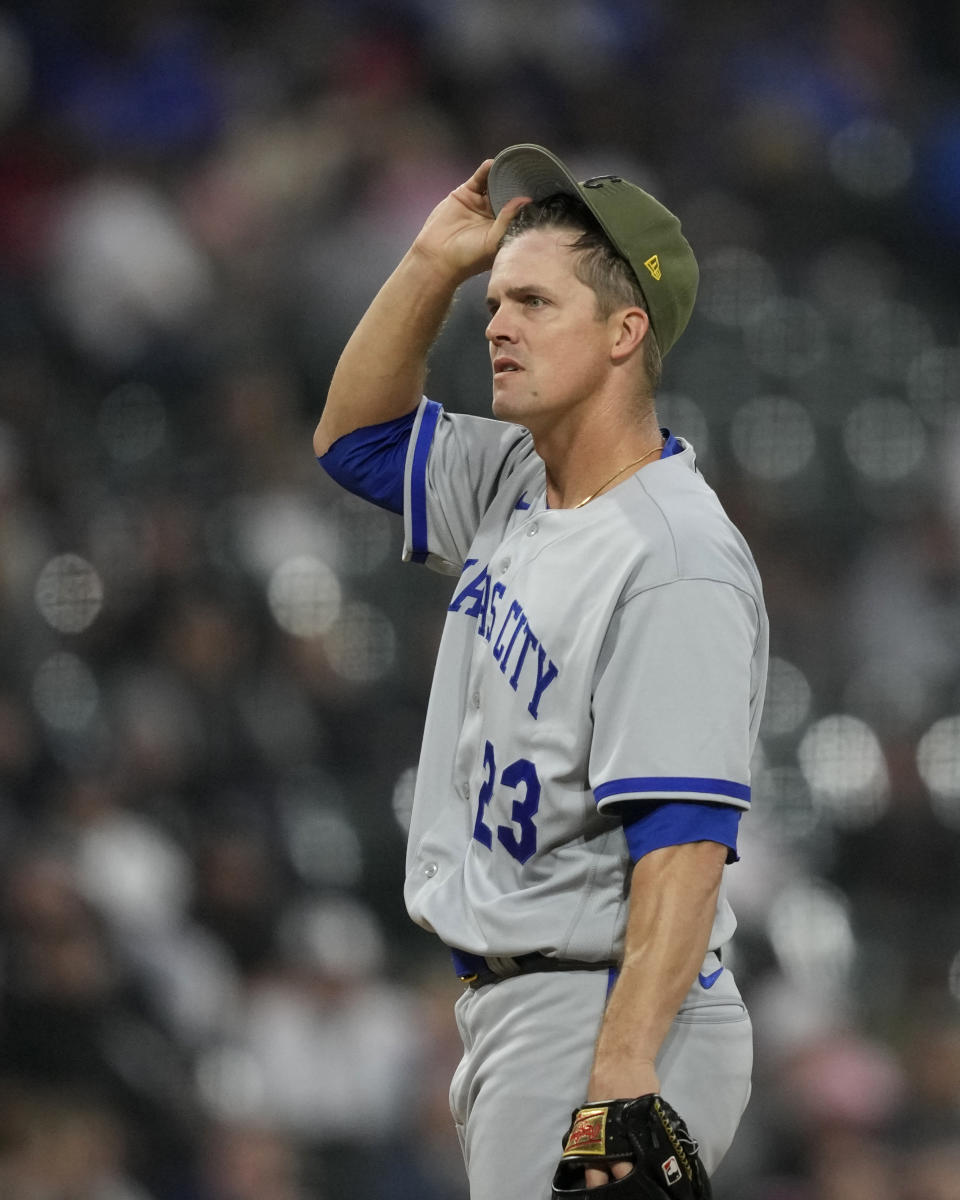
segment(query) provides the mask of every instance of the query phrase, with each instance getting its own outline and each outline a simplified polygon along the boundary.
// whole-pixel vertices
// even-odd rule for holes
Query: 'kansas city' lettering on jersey
[[[533,630],[519,600],[512,600],[498,623],[498,603],[504,599],[506,588],[501,581],[492,582],[487,564],[481,564],[456,594],[448,607],[448,611],[456,612],[477,620],[477,635],[485,639],[504,676],[512,666],[508,681],[514,692],[518,691],[529,651],[536,649],[536,658],[530,657],[531,669],[524,674],[524,686],[533,690],[527,709],[535,719],[539,718],[539,709],[544,693],[558,675],[558,668]],[[477,565],[479,559],[471,558],[464,562],[464,575]]]

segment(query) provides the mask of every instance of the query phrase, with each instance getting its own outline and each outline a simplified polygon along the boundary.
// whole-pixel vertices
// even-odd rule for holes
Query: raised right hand
[[[487,179],[493,159],[486,159],[470,179],[451,192],[432,212],[415,240],[413,249],[433,262],[458,282],[489,268],[492,264],[500,241],[513,215],[530,197],[512,198],[495,218],[487,192]]]

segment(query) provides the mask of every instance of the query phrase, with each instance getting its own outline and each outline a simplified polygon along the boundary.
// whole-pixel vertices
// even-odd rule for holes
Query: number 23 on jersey
[[[526,758],[517,759],[502,770],[499,777],[494,748],[489,740],[485,743],[484,762],[484,780],[479,792],[473,837],[488,849],[493,850],[493,830],[486,822],[487,811],[497,791],[497,785],[516,794],[512,802],[511,823],[496,825],[496,837],[500,844],[521,864],[525,863],[535,854],[537,843],[537,830],[534,818],[538,811],[541,793],[541,787],[534,764]]]

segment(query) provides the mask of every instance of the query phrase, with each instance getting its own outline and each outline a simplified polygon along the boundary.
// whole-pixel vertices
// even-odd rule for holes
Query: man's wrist
[[[480,266],[474,268],[452,263],[445,256],[421,241],[419,236],[412,244],[404,260],[417,275],[421,286],[434,287],[438,290],[449,289],[451,294],[465,281],[482,270]]]
[[[595,1103],[617,1099],[624,1099],[660,1092],[660,1080],[653,1061],[646,1061],[641,1063],[625,1064],[609,1070],[595,1066],[589,1082],[587,1094],[587,1103]]]

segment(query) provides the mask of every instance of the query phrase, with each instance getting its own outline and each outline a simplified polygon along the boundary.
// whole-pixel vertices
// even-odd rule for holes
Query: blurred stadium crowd
[[[766,584],[773,658],[750,816],[731,881],[740,923],[732,958],[757,1028],[757,1086],[738,1141],[715,1181],[718,1200],[956,1200],[960,1195],[960,9],[952,2],[889,0],[709,4],[700,0],[153,0],[25,0],[0,7],[0,1189],[3,1200],[463,1200],[465,1192],[444,1093],[458,1053],[450,1006],[459,989],[442,950],[401,911],[403,831],[447,581],[399,565],[400,521],[338,492],[313,461],[310,437],[337,354],[359,314],[438,198],[504,145],[532,139],[559,151],[585,176],[615,170],[646,185],[679,213],[702,264],[701,303],[666,367],[661,420],[695,444],[705,473],[752,544]],[[481,286],[465,286],[435,352],[429,393],[452,408],[486,412],[489,392]]]

